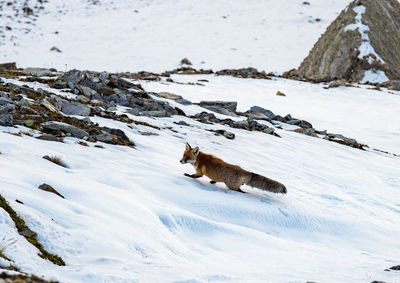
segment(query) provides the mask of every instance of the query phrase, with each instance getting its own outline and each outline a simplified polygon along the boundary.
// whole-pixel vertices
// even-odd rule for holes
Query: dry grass
[[[50,156],[46,155],[41,158],[43,158],[56,164],[63,167],[68,168],[67,164],[60,158],[62,157],[56,156]]]

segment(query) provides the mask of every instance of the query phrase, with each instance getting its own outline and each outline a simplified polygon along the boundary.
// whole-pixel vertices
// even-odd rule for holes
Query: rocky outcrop
[[[375,83],[381,83],[388,80],[400,79],[400,3],[396,0],[355,0],[346,7],[320,38],[297,70],[284,73],[286,77],[296,76],[317,81],[328,81],[336,79],[344,79],[348,81],[357,81]]]

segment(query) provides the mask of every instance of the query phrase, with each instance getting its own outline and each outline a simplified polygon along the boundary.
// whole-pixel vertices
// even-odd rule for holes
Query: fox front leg
[[[199,178],[203,176],[201,175],[193,174],[189,174],[185,173],[184,175],[188,177],[195,178]]]

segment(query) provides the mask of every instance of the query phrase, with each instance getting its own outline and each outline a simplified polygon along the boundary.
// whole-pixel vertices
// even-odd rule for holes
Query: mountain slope
[[[156,0],[136,1],[111,0],[96,1],[72,0],[68,1],[55,0],[40,4],[44,9],[33,8],[39,4],[35,1],[18,1],[12,6],[3,5],[4,23],[0,29],[4,37],[1,43],[0,61],[15,61],[22,67],[36,66],[45,67],[54,67],[60,70],[66,70],[75,68],[102,71],[161,71],[173,69],[183,57],[188,57],[197,68],[211,68],[216,70],[226,68],[238,68],[251,66],[271,72],[282,72],[298,67],[318,38],[350,0],[339,0],[327,1],[319,0],[309,1],[308,5],[296,0],[282,1],[209,1],[190,2],[181,0],[163,1]],[[33,15],[27,16],[22,10],[25,2],[33,9]],[[54,46],[63,52],[50,51]],[[20,11],[17,16],[15,10]]]
[[[81,146],[76,138],[66,137],[64,143],[44,141],[25,135],[17,136],[9,133],[28,132],[32,130],[21,126],[17,128],[0,127],[0,193],[38,236],[46,249],[62,257],[68,265],[59,267],[39,257],[36,249],[17,233],[8,215],[0,209],[0,230],[17,242],[4,251],[20,270],[65,282],[109,282],[156,281],[162,279],[168,282],[201,282],[205,281],[250,282],[303,282],[308,280],[320,282],[368,282],[377,279],[396,282],[398,274],[382,270],[398,263],[399,245],[400,184],[398,179],[399,157],[369,150],[363,151],[290,131],[275,129],[281,138],[263,133],[200,123],[186,117],[155,118],[127,115],[158,127],[162,130],[91,116],[92,121],[108,127],[122,129],[136,145],[136,149],[97,142],[105,148]],[[211,185],[206,177],[196,180],[185,177],[183,173],[192,173],[193,167],[178,163],[186,141],[199,146],[201,151],[214,154],[229,162],[284,183],[289,190],[286,196],[265,193],[246,187],[247,194],[228,191],[223,184]],[[162,87],[195,102],[195,96],[209,92],[213,99],[227,99],[226,93],[230,92],[244,110],[250,102],[248,96],[240,97],[234,93],[248,88],[255,93],[265,92],[265,84],[295,84],[299,93],[309,91],[311,84],[284,80],[267,81],[208,76],[174,76],[175,81],[195,82],[200,78],[210,81],[203,86],[168,84],[142,83],[147,91]],[[357,95],[365,100],[358,106],[366,111],[372,106],[392,116],[394,110],[385,108],[386,103],[393,103],[393,94],[363,89]],[[314,95],[328,95],[332,103],[340,104],[350,89],[340,88],[332,92],[317,85]],[[327,120],[322,111],[308,113],[316,128],[324,127]],[[225,129],[235,133],[235,139],[229,140],[205,129]],[[60,156],[69,168],[64,168],[43,159],[43,155]],[[36,188],[43,183],[51,184],[65,199]],[[178,106],[189,115],[206,110],[196,105]],[[361,129],[357,134],[361,141],[374,135]],[[381,132],[375,131],[374,146],[385,146],[378,143]],[[370,93],[381,96],[381,106]],[[118,105],[117,113],[125,112],[126,108]],[[189,126],[174,124],[184,120]],[[38,89],[36,83],[25,83]],[[284,110],[271,108],[276,113]]]

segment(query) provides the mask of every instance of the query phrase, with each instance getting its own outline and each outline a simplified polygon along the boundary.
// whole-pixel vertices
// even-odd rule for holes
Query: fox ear
[[[186,150],[187,150],[191,149],[191,145],[190,147],[189,143],[186,142]]]
[[[196,155],[199,153],[199,147],[195,147],[193,150],[193,154]]]

